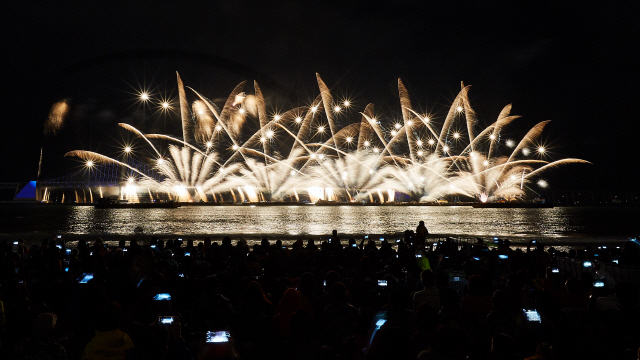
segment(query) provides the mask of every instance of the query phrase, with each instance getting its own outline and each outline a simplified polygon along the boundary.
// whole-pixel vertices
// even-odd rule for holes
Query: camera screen
[[[186,256],[190,256],[191,255],[190,252],[185,252],[184,255]]]
[[[595,281],[593,286],[597,288],[601,288],[605,286],[604,281]]]
[[[473,257],[474,260],[478,261],[481,259],[478,257]]]
[[[59,240],[62,236],[61,235],[57,235],[57,237]]]
[[[384,238],[380,238],[380,241],[384,241],[386,239]]]
[[[357,247],[357,243],[356,245],[355,243],[350,246],[352,247]]]
[[[528,321],[531,322],[541,322],[541,318],[539,313],[534,309],[523,309]]]
[[[158,246],[155,245],[151,245],[149,246],[154,249]]]
[[[57,245],[55,246],[59,249],[62,249],[62,245]]]
[[[387,280],[378,280],[378,285],[382,287],[386,287],[387,285]]]
[[[364,235],[364,239],[368,239],[369,237],[369,235]]]
[[[552,271],[552,273],[559,273],[559,269],[557,268],[553,268]]]
[[[14,241],[13,244],[14,245],[18,245],[18,241]]]
[[[583,261],[583,267],[591,267],[592,265],[593,264],[589,261],[585,261],[584,263]]]
[[[498,255],[500,259],[508,259],[508,255]]]
[[[222,343],[229,342],[229,338],[230,336],[229,332],[225,331],[208,331],[206,337],[206,342],[209,343]]]
[[[536,244],[538,242],[536,240],[532,240],[531,242],[532,244]]]
[[[325,286],[326,288],[327,283],[325,279],[323,282],[323,286]]]
[[[159,319],[159,323],[162,324],[172,324],[173,322],[173,318],[171,317],[160,317]]]
[[[169,293],[159,293],[161,294],[157,294],[154,298],[154,300],[171,300],[171,297]]]
[[[416,252],[415,256],[416,258],[420,258],[422,257],[422,253],[420,252]]]
[[[92,278],[93,280],[93,274],[91,273],[84,273],[80,278],[79,283],[88,283]]]

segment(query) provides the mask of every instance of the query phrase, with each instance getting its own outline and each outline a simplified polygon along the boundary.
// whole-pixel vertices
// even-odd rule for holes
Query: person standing
[[[421,245],[424,246],[427,238],[429,234],[428,230],[425,225],[424,221],[420,221],[415,231],[417,240],[417,245]]]

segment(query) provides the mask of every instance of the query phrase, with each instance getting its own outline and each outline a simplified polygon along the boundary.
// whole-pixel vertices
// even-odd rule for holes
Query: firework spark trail
[[[398,79],[398,88],[403,119],[403,127],[409,130],[405,130],[408,146],[409,144],[409,151],[411,162],[415,161],[413,147],[416,142],[414,133],[410,129],[409,122],[412,122],[411,113],[408,109],[411,109],[411,104],[410,100],[409,95],[404,85],[400,79]]]
[[[156,148],[144,134],[134,127],[128,124],[124,123],[118,123],[119,126],[125,129],[135,133],[138,137],[142,137],[152,148],[158,156],[158,157],[162,157],[160,153]]]
[[[90,160],[96,163],[103,162],[108,163],[112,163],[123,166],[139,174],[145,178],[149,178],[147,175],[135,168],[129,165],[104,155],[89,151],[77,150],[72,151],[68,152],[63,156],[67,157],[74,156],[86,160]]]
[[[192,135],[193,123],[192,118],[189,109],[188,102],[187,102],[183,84],[179,74],[176,71],[178,88],[180,109],[182,123],[183,135],[183,140],[188,143],[193,141]]]
[[[464,98],[470,87],[466,85],[460,92],[456,97],[452,104],[446,117],[437,143],[435,153],[439,155],[439,149],[441,144],[445,144],[445,140],[452,122],[453,122],[458,107],[462,98]],[[446,145],[442,145],[443,147]]]
[[[255,80],[254,83],[255,95],[257,100],[258,116],[260,127],[260,133],[261,139],[266,139],[266,135],[267,117],[264,98],[258,84]],[[265,140],[266,141],[262,141],[263,151],[265,154],[270,155],[271,151],[270,146],[270,142]],[[267,162],[267,158],[265,156],[265,162]]]
[[[369,141],[370,132],[373,130],[367,119],[373,117],[374,105],[370,103],[364,108],[363,114],[367,114],[362,116],[360,123],[360,128],[359,132],[358,139],[357,151],[359,156],[363,148],[366,141]]]
[[[333,99],[328,88],[321,78],[317,72],[316,75],[317,81],[321,93],[327,119],[331,133],[331,137],[334,143],[334,146],[337,147],[334,136],[336,131],[336,126],[334,122],[332,111],[332,107]],[[341,156],[338,154],[339,158]]]

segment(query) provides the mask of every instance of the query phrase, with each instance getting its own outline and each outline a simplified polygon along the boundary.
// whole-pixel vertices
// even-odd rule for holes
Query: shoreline
[[[181,238],[185,241],[192,240],[197,243],[209,238],[214,242],[221,242],[224,237],[229,236],[234,244],[241,239],[245,239],[248,244],[259,243],[264,237],[271,242],[281,240],[288,247],[300,238],[306,245],[307,239],[312,239],[318,244],[329,239],[331,232],[324,234],[300,234],[296,235],[286,234],[247,233],[225,234],[121,234],[54,234],[48,233],[30,234],[24,233],[18,234],[0,234],[0,240],[13,241],[23,238],[26,245],[39,245],[43,239],[52,240],[57,239],[57,235],[62,235],[63,242],[74,244],[81,240],[92,242],[99,238],[110,244],[117,244],[121,240],[127,241],[134,239],[147,243],[154,237],[164,241]],[[500,239],[509,240],[513,246],[519,247],[526,246],[530,240],[535,239],[540,243],[546,246],[590,247],[604,245],[621,245],[628,241],[628,237],[613,236],[609,237],[591,237],[587,235],[582,236],[578,235],[570,237],[557,237],[526,235],[528,236],[510,235],[506,236],[499,236]],[[449,234],[430,234],[428,239],[443,239],[450,237],[473,242],[479,237],[484,239],[485,243],[491,241],[494,237],[493,235]],[[392,234],[369,234],[369,239],[379,242],[382,237],[393,244],[396,239],[404,239],[404,232],[397,232]],[[347,244],[352,237],[359,245],[363,238],[364,234],[345,234],[338,232],[342,244]]]

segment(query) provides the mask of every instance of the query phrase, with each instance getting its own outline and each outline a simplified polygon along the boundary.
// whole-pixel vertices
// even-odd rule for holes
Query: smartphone
[[[69,267],[65,267],[64,271],[67,272],[69,272]]]
[[[605,285],[604,281],[596,280],[598,281],[594,281],[593,286],[593,287],[598,288],[603,288]]]
[[[286,246],[282,246],[282,249],[286,250],[288,248]]]
[[[453,277],[453,281],[460,281],[460,277]]]
[[[19,268],[15,268],[14,270],[17,275],[19,272]]]
[[[421,258],[422,256],[422,252],[418,251],[415,253],[415,257],[417,258]]]
[[[171,295],[168,293],[160,293],[154,296],[154,300],[171,300]]]
[[[587,268],[592,266],[592,263],[589,261],[584,261],[583,263],[583,267]]]
[[[557,268],[552,268],[552,273],[559,273],[559,269]]]
[[[357,244],[353,243],[355,244],[351,244],[351,247],[355,247],[353,248],[357,247]]]
[[[508,259],[508,255],[498,255],[499,258],[505,260],[503,259]]]
[[[364,238],[365,240],[369,238],[369,235],[364,235]]]
[[[83,284],[87,283],[92,279],[94,278],[93,273],[83,273],[78,279],[79,283]]]
[[[224,343],[229,342],[230,335],[228,331],[207,331],[206,338],[206,342],[209,343]]]
[[[62,238],[62,235],[57,235],[57,238],[60,239]]]
[[[327,285],[327,283],[325,279],[323,282],[323,286],[326,287]]]
[[[157,246],[155,245],[150,245],[151,248],[156,249]]]
[[[537,242],[537,240],[532,240],[531,242],[532,244],[536,244]]]
[[[397,254],[394,256],[397,258],[399,258],[399,255]]]
[[[616,264],[619,264],[619,259],[613,259],[612,262]]]
[[[90,252],[90,256],[93,256],[93,252]]]
[[[123,252],[127,252],[129,250],[127,248],[123,248],[122,250]]]
[[[174,320],[174,318],[170,316],[159,316],[158,318],[158,322],[159,324],[168,325],[172,324]]]
[[[382,287],[386,287],[387,285],[387,280],[378,280],[378,286]]]
[[[481,259],[478,257],[473,257],[474,260],[478,261]]]
[[[182,273],[178,273],[178,276],[184,278],[184,273],[180,272]]]
[[[380,241],[384,241],[386,239],[384,238],[380,238]]]
[[[536,309],[523,309],[525,315],[527,319],[527,321],[532,322],[536,322],[541,323],[541,319],[540,315],[537,311]]]
[[[402,240],[400,239],[396,239],[396,243],[400,243]]]
[[[191,256],[190,252],[185,252],[184,255],[187,256]]]
[[[182,238],[179,238],[176,240],[181,241],[182,241]]]
[[[59,249],[62,249],[62,245],[57,245],[55,246]]]
[[[67,255],[70,255],[72,250],[69,248],[68,247],[65,251]]]

